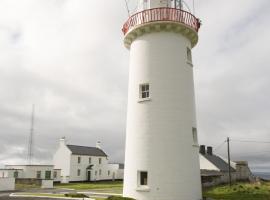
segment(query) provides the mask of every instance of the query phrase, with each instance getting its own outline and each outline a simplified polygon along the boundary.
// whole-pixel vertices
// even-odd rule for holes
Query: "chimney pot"
[[[199,152],[204,155],[205,155],[206,151],[205,153],[205,145],[200,145],[200,151]]]
[[[213,155],[213,148],[210,146],[208,146],[207,149],[207,154],[209,155]]]

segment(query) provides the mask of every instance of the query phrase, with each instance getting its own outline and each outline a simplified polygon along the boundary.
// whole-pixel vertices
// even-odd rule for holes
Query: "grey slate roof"
[[[74,155],[85,155],[94,156],[107,157],[106,153],[101,149],[94,147],[79,146],[75,145],[67,145],[67,146]]]
[[[228,163],[226,162],[221,158],[215,155],[210,155],[206,153],[207,154],[200,154],[203,156],[209,161],[213,164],[219,169],[221,169],[219,170],[223,172],[227,172],[229,171],[228,168]],[[235,169],[231,167],[229,168],[231,168],[231,172],[235,172]]]

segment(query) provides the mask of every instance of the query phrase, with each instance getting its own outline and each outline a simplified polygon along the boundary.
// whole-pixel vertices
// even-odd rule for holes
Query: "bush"
[[[84,194],[76,193],[68,193],[64,195],[66,196],[64,197],[78,198],[87,198],[89,197]]]
[[[108,200],[134,200],[136,199],[125,197],[115,196],[111,196],[106,199]]]

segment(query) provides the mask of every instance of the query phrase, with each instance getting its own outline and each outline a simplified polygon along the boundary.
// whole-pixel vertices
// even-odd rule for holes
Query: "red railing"
[[[165,7],[166,8],[156,8],[142,11],[131,16],[124,25],[122,30],[124,34],[125,35],[128,31],[134,27],[151,22],[162,21],[170,21],[180,23],[182,23],[188,26],[198,32],[198,31],[200,27],[200,21],[195,16],[188,12],[183,10],[173,8],[169,8]]]

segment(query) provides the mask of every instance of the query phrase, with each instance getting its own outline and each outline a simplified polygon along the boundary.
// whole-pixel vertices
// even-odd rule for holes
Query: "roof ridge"
[[[67,146],[75,146],[80,147],[93,148],[99,149],[100,148],[90,146],[85,146],[79,145],[67,144]],[[100,149],[100,150],[101,150],[102,149]]]

